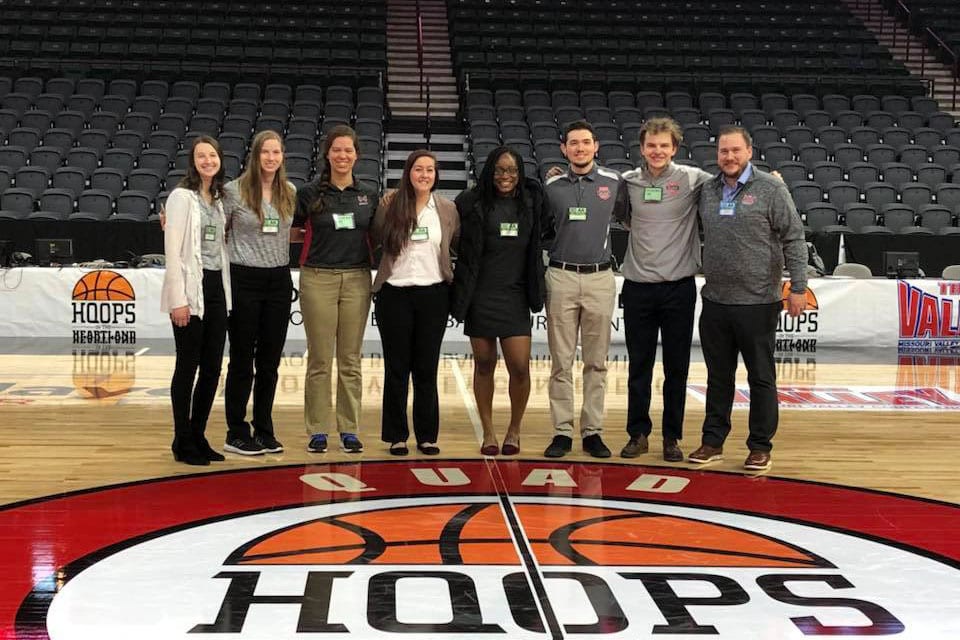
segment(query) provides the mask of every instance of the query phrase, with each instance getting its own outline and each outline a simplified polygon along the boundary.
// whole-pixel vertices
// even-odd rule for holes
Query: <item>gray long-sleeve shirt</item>
[[[700,242],[697,219],[701,187],[711,179],[711,175],[695,167],[671,163],[659,177],[653,177],[646,169],[635,169],[622,174],[628,189],[630,204],[626,225],[630,233],[627,249],[621,271],[625,279],[645,283],[671,282],[695,275],[701,264]],[[654,188],[652,193],[647,192],[647,188]]]
[[[803,293],[806,289],[806,267],[808,256],[802,225],[798,212],[785,184],[769,174],[753,168],[752,175],[734,197],[735,208],[721,208],[722,175],[703,186],[700,199],[700,212],[704,233],[703,268],[706,281],[702,291],[703,298],[719,304],[745,305],[771,303],[781,300],[781,280],[785,264],[790,276],[792,293]]]

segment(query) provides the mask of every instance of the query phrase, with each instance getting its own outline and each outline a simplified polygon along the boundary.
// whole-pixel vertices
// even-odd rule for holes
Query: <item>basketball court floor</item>
[[[0,639],[146,638],[595,638],[714,637],[746,640],[888,635],[926,640],[960,638],[960,357],[900,356],[887,351],[784,354],[778,358],[782,418],[769,473],[744,473],[746,378],[723,461],[704,468],[662,462],[656,427],[649,454],[630,461],[616,456],[625,439],[627,364],[623,353],[611,353],[605,438],[615,457],[600,462],[575,451],[559,461],[541,457],[552,434],[546,392],[550,362],[537,353],[532,363],[532,392],[517,457],[479,455],[479,426],[472,400],[472,362],[453,347],[440,364],[441,457],[392,457],[378,437],[383,364],[373,346],[364,362],[364,453],[309,454],[302,425],[303,345],[287,345],[274,417],[285,453],[251,458],[229,455],[225,462],[198,468],[175,463],[170,454],[169,379],[173,366],[172,345],[164,340],[106,352],[86,352],[54,342],[0,343]],[[691,367],[683,450],[688,453],[698,445],[706,373],[697,353]],[[494,417],[505,430],[508,407],[505,372],[500,365]],[[212,443],[223,437],[223,402],[217,402],[207,431]]]

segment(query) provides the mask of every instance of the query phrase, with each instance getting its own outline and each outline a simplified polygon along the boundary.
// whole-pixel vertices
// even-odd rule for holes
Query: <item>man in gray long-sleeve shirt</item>
[[[700,267],[700,242],[697,219],[701,187],[713,177],[697,167],[674,164],[673,160],[683,137],[679,124],[668,118],[653,118],[645,123],[639,135],[644,167],[623,173],[630,199],[630,209],[625,222],[630,232],[622,272],[624,279],[621,294],[629,363],[627,429],[629,440],[621,451],[621,457],[632,458],[648,451],[648,438],[652,430],[650,411],[653,369],[657,353],[658,335],[662,336],[662,359],[664,376],[662,424],[664,461],[683,461],[683,454],[678,445],[682,432],[696,299],[695,275]]]
[[[706,282],[701,292],[703,306],[698,327],[708,374],[706,409],[701,447],[689,456],[691,463],[706,463],[722,459],[722,446],[730,430],[738,354],[742,356],[747,369],[750,392],[749,435],[747,442],[750,453],[743,466],[749,470],[766,470],[771,464],[770,453],[779,418],[774,353],[775,332],[780,312],[784,305],[791,316],[798,316],[805,308],[807,251],[800,217],[784,183],[752,166],[752,139],[743,127],[723,127],[717,140],[721,174],[703,187],[700,198],[700,212],[704,233],[703,265]],[[790,275],[790,294],[782,301],[781,276],[785,265]]]

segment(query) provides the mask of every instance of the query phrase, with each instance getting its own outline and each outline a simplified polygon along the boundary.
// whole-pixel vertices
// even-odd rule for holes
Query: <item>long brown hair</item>
[[[336,125],[323,138],[318,159],[321,169],[320,176],[318,180],[318,190],[321,195],[310,205],[310,215],[322,215],[324,204],[322,195],[330,188],[330,180],[331,176],[330,163],[327,157],[334,142],[337,138],[344,137],[351,139],[358,159],[360,155],[359,142],[356,132],[347,125]]]
[[[419,158],[428,157],[434,161],[435,167],[435,180],[431,190],[436,189],[440,179],[436,155],[432,152],[425,149],[414,150],[407,158],[397,189],[387,204],[381,231],[381,240],[385,252],[394,255],[399,255],[406,245],[417,223],[416,196],[410,178],[413,165]]]
[[[185,176],[179,181],[178,186],[194,191],[199,192],[202,187],[202,179],[195,165],[194,152],[199,144],[206,143],[213,147],[220,160],[220,168],[211,181],[210,190],[211,195],[215,200],[222,197],[225,178],[225,168],[223,162],[223,155],[219,143],[213,137],[206,135],[199,135],[191,143],[190,154]]]
[[[272,130],[265,130],[256,134],[253,139],[244,170],[238,178],[238,186],[242,202],[248,208],[255,212],[262,224],[264,217],[262,204],[263,194],[261,176],[262,168],[260,162],[260,154],[266,141],[271,140],[277,140],[281,147],[281,152],[285,151],[283,141],[280,135]],[[272,188],[273,194],[273,205],[284,220],[292,217],[296,204],[296,192],[287,181],[284,161],[280,165],[274,176]]]

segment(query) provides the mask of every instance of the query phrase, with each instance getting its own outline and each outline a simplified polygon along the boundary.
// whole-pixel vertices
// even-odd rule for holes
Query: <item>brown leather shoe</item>
[[[663,442],[663,460],[669,462],[682,462],[684,458],[683,451],[679,448],[677,440],[669,439],[665,439]]]
[[[649,451],[648,437],[643,435],[634,437],[631,437],[627,444],[622,449],[620,453],[620,457],[625,458],[634,458]]]
[[[746,459],[743,466],[747,470],[762,471],[770,468],[771,464],[771,456],[769,452],[759,451],[751,451],[749,455]]]
[[[722,460],[723,458],[722,447],[715,447],[705,444],[702,445],[688,457],[688,462],[699,464],[705,464]]]

